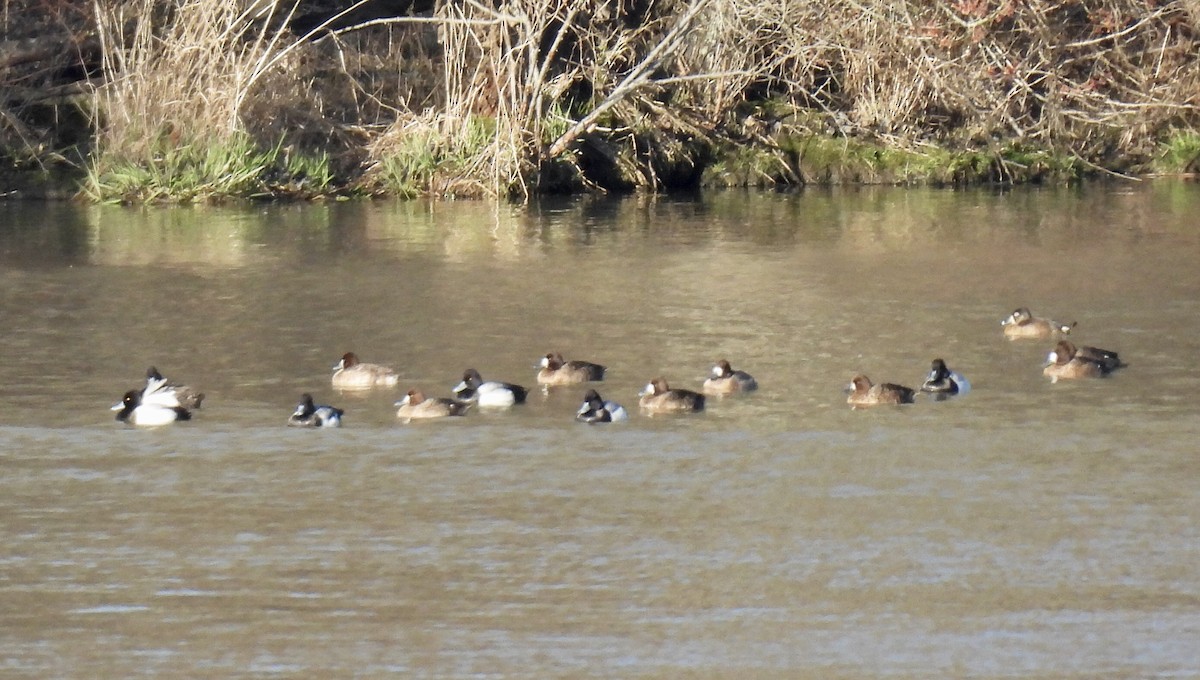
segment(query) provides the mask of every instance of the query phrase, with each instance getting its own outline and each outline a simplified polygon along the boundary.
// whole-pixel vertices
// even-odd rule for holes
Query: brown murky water
[[[1127,678],[1200,676],[1200,420],[1200,185],[1157,183],[1076,190],[974,191],[874,190],[776,195],[726,193],[695,200],[562,201],[525,209],[482,203],[139,210],[0,203],[0,675],[7,677],[429,677]],[[399,368],[403,384],[446,395],[465,367],[532,386],[537,357],[551,350],[611,366],[600,393],[633,408],[639,388],[658,373],[693,389],[721,356],[757,376],[761,389],[749,398],[713,400],[705,414],[591,428],[571,421],[583,388],[555,388],[506,413],[474,413],[455,422],[400,424],[392,413],[400,388],[342,395],[329,388],[329,367],[347,350]],[[1077,340],[1120,351],[1129,365],[1107,380],[1051,386],[1039,370],[1050,343],[1004,341],[998,321],[1017,306],[1078,323]],[[153,365],[209,394],[193,422],[145,430],[119,425],[108,408]],[[841,388],[860,370],[879,380],[919,384],[936,356],[968,376],[975,389],[956,400],[851,412]],[[348,410],[341,431],[299,431],[283,425],[303,390]]]

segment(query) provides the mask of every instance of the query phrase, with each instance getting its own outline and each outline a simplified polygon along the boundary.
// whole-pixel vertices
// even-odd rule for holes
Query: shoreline
[[[605,194],[628,195],[643,193],[671,194],[711,190],[743,189],[771,191],[853,186],[970,187],[1041,185],[1066,185],[1099,181],[1149,181],[1159,179],[1200,180],[1200,172],[1170,172],[1127,161],[1108,167],[1093,166],[1045,151],[1030,150],[1015,144],[989,151],[951,151],[930,146],[921,151],[896,149],[852,139],[808,135],[790,138],[772,147],[748,148],[724,144],[723,153],[709,152],[711,160],[697,172],[691,160],[683,163],[695,180],[650,187],[636,180],[613,175],[607,179],[614,185],[598,189],[593,180],[581,181],[572,168],[558,170],[567,179],[562,185],[531,193],[527,198],[540,196]],[[413,199],[472,200],[487,196],[482,193],[447,194],[432,187],[398,189],[385,187],[365,175],[333,179],[320,191],[303,191],[294,186],[256,186],[251,193],[216,193],[184,196],[160,195],[151,200],[100,198],[88,195],[86,171],[19,170],[10,168],[0,174],[0,201],[38,200],[136,204],[186,204],[238,202],[317,202],[329,200]]]
[[[724,0],[691,0],[675,4],[516,1],[497,8],[485,4],[356,2],[350,7],[321,0],[170,3],[142,0],[116,7],[66,0],[58,17],[39,13],[37,0],[15,0],[0,20],[0,197],[21,193],[119,203],[194,203],[231,200],[324,200],[373,196],[528,199],[536,195],[691,191],[714,187],[786,187],[846,184],[933,185],[1068,183],[1092,178],[1200,173],[1200,76],[1193,56],[1200,47],[1200,17],[1175,4],[1109,0],[1102,9],[1067,0],[1030,5],[1005,1],[935,4],[885,0],[786,7]]]

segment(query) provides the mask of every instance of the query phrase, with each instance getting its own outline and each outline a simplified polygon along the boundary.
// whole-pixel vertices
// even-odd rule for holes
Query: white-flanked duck
[[[935,399],[942,399],[949,396],[965,394],[970,390],[970,383],[961,373],[949,369],[941,357],[932,361],[930,373],[921,386],[920,390],[934,395]]]
[[[615,402],[604,400],[595,389],[590,389],[585,395],[581,406],[576,415],[576,419],[588,423],[619,422],[628,420],[628,413],[623,407]]]
[[[191,416],[190,412],[185,408],[176,404],[172,406],[159,402],[143,400],[144,391],[134,390],[127,391],[122,400],[110,408],[117,412],[116,419],[133,425],[144,426],[159,426],[183,420],[190,420]]]
[[[311,394],[305,393],[301,398],[294,413],[290,416],[288,422],[289,426],[310,427],[340,427],[345,410],[327,405],[316,405]]]
[[[473,402],[485,407],[503,407],[525,402],[528,391],[525,387],[511,383],[496,381],[484,381],[478,371],[472,367],[464,372],[461,382],[452,389],[456,398],[463,401]]]

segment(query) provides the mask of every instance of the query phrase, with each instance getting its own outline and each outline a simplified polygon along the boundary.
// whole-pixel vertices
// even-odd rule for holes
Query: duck
[[[582,404],[576,415],[577,420],[588,423],[619,422],[628,420],[627,411],[620,405],[612,401],[605,401],[596,390],[590,389],[584,396]]]
[[[1001,322],[1005,336],[1011,339],[1021,338],[1040,339],[1046,339],[1069,334],[1076,324],[1073,320],[1070,324],[1063,324],[1049,319],[1036,317],[1032,314],[1028,308],[1020,307],[1015,310]]]
[[[664,378],[658,376],[648,383],[640,394],[639,404],[642,409],[651,413],[673,413],[696,412],[704,410],[705,404],[705,395],[693,391],[684,389],[672,389]]]
[[[1051,379],[1052,384],[1061,379],[1078,379],[1103,377],[1120,365],[1117,353],[1092,347],[1077,348],[1073,343],[1061,339],[1047,357],[1047,361],[1042,373]]]
[[[396,415],[401,418],[408,419],[424,419],[465,415],[471,403],[448,398],[426,397],[421,390],[413,388],[409,390],[403,399],[394,403],[398,408]]]
[[[496,381],[484,381],[478,371],[471,367],[464,372],[461,382],[452,389],[458,400],[476,403],[480,406],[491,407],[496,406],[503,407],[525,402],[529,390],[525,387],[511,383]]]
[[[189,386],[171,382],[162,376],[156,367],[150,366],[146,373],[146,385],[142,392],[144,401],[149,397],[167,406],[177,406],[192,410],[200,408],[205,395]]]
[[[607,367],[599,364],[579,360],[565,361],[560,353],[548,353],[540,361],[540,369],[536,377],[537,383],[543,385],[567,385],[598,381],[603,381]]]
[[[1105,372],[1111,372],[1126,365],[1120,359],[1118,353],[1113,351],[1103,349],[1092,346],[1086,346],[1082,345],[1076,347],[1076,353],[1085,359],[1100,363]]]
[[[964,394],[970,390],[970,383],[963,375],[948,368],[943,359],[938,358],[932,361],[930,373],[919,389],[923,392],[931,393],[939,399],[954,395]]]
[[[727,360],[721,359],[712,367],[712,376],[705,380],[702,386],[702,393],[709,395],[725,395],[756,390],[758,386],[756,380],[746,372],[733,369]]]
[[[129,390],[124,395],[121,401],[112,406],[110,410],[117,411],[116,420],[139,426],[158,426],[180,421],[190,420],[191,414],[189,410],[179,405],[170,406],[160,402],[143,400],[144,390]]]
[[[327,405],[316,405],[311,394],[306,393],[302,395],[295,411],[289,418],[288,422],[289,426],[310,427],[341,427],[341,422],[345,412],[342,409]]]
[[[902,404],[913,403],[916,391],[906,386],[891,383],[873,384],[866,375],[860,374],[853,378],[848,388],[850,393],[846,402],[853,407],[889,404]]]
[[[398,375],[394,369],[374,363],[363,363],[354,352],[346,352],[338,363],[334,365],[331,381],[334,388],[343,389],[363,389],[378,386],[395,386],[398,382]]]

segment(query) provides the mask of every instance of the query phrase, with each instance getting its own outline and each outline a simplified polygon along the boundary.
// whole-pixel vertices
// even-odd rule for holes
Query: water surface
[[[13,677],[216,676],[970,678],[1200,676],[1200,501],[1195,357],[1200,356],[1200,186],[1153,183],[1018,191],[859,190],[786,194],[720,193],[697,199],[562,200],[525,208],[483,203],[390,203],[153,209],[0,203],[0,518],[0,674]],[[402,384],[444,396],[468,366],[488,377],[532,384],[537,359],[549,350],[611,366],[599,392],[635,411],[629,424],[592,428],[571,421],[584,387],[535,391],[527,405],[446,422],[403,424],[393,416],[402,388],[340,394],[329,387],[330,366],[347,350],[398,368]],[[1075,340],[1119,351],[1130,365],[1103,381],[1051,385],[1040,373],[1049,342],[1006,342],[998,321],[1019,305],[1078,325]],[[747,398],[712,400],[702,415],[655,419],[636,414],[637,391],[655,375],[695,389],[719,357],[756,375],[762,389]],[[209,395],[192,422],[148,430],[121,426],[107,409],[153,365]],[[936,356],[971,378],[973,392],[952,400],[857,412],[846,407],[842,388],[855,373],[916,386]],[[347,409],[345,428],[303,432],[283,426],[300,392]]]

